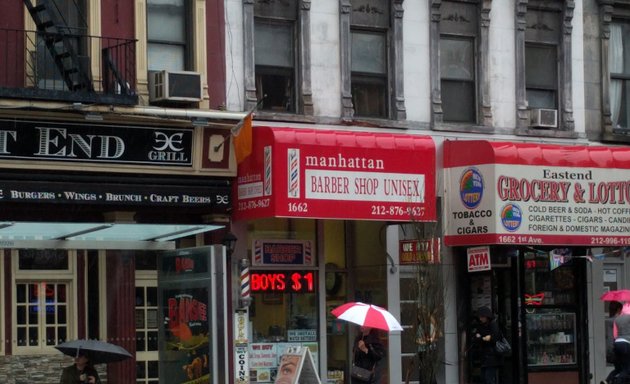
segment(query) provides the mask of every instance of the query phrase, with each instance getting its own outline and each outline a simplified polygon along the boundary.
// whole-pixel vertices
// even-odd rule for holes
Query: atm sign
[[[488,246],[480,246],[482,247],[467,248],[468,264],[468,272],[487,271],[491,269],[490,260],[490,252]]]

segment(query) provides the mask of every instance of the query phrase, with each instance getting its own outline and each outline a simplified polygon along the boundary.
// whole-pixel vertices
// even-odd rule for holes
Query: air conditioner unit
[[[199,73],[187,71],[170,71],[162,70],[149,73],[149,102],[162,102],[166,101],[173,102],[198,102],[202,100],[202,91],[201,76]]]
[[[530,126],[533,128],[557,128],[557,109],[530,109]]]

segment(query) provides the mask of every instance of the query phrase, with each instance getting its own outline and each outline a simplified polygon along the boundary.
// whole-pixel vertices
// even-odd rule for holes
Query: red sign
[[[234,214],[235,220],[269,217],[284,217],[410,221],[436,221],[435,174],[435,144],[429,136],[305,129],[254,127],[252,154],[238,166],[237,182],[233,191],[236,203]]]
[[[308,271],[304,272],[296,271],[259,271],[250,273],[251,292],[257,292],[280,293],[310,293],[315,292],[315,287],[316,277],[314,271]]]
[[[491,269],[490,258],[490,252],[489,247],[485,246],[481,246],[483,247],[467,248],[468,262],[468,272],[486,271]]]
[[[410,240],[401,240],[399,243],[400,247],[399,252],[399,261],[401,265],[427,263],[432,264],[440,262],[440,238],[432,238],[434,239]]]

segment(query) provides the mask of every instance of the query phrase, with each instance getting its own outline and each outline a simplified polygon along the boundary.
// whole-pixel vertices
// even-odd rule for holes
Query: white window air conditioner
[[[558,111],[555,109],[530,109],[530,126],[533,128],[557,128],[557,115]]]
[[[202,100],[202,91],[201,76],[198,72],[182,71],[172,71],[160,70],[162,71],[149,72],[149,102],[198,102]]]

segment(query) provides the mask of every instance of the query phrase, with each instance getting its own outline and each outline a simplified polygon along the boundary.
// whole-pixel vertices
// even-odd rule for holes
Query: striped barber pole
[[[249,264],[246,259],[244,262],[241,262],[240,278],[241,296],[242,299],[249,299],[251,293],[250,286],[250,277]]]

